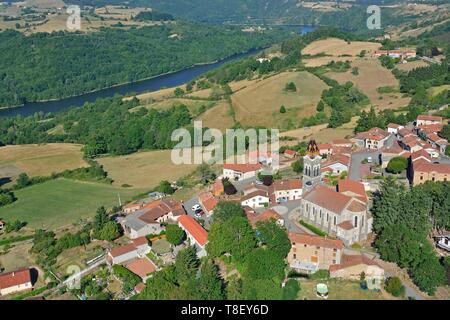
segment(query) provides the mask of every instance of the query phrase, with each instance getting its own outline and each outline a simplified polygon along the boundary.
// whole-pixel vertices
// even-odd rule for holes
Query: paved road
[[[421,295],[416,292],[416,290],[406,284],[402,281],[403,286],[404,284],[405,290],[405,295],[407,298],[411,298],[417,300],[424,300],[424,299]],[[393,276],[395,276],[387,271],[385,271],[385,275],[387,279],[388,278]]]
[[[354,180],[361,180],[360,174],[361,170],[361,162],[369,157],[372,157],[373,164],[374,163],[380,164],[380,159],[381,151],[377,150],[367,150],[359,152],[352,154],[350,167],[349,170],[349,179]],[[394,135],[391,135],[386,142],[386,147],[391,147],[396,139]]]

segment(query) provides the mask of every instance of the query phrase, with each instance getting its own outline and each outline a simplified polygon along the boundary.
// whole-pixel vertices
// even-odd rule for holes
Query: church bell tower
[[[304,165],[303,176],[303,193],[308,192],[321,182],[321,162],[322,158],[320,155],[319,149],[314,139],[310,141],[307,148],[306,154],[303,158]]]

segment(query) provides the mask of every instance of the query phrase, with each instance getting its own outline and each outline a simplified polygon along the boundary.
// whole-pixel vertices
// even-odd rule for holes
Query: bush
[[[166,230],[167,240],[170,243],[174,245],[178,245],[182,243],[186,236],[185,232],[178,226],[174,224],[170,224],[166,226]]]
[[[389,293],[396,297],[399,297],[404,296],[405,292],[405,288],[401,281],[398,277],[392,277],[388,278],[385,284],[385,290]]]
[[[398,174],[407,169],[408,165],[408,161],[406,158],[399,156],[400,157],[395,157],[390,160],[386,169],[387,172],[391,173]]]
[[[330,275],[329,270],[323,269],[321,269],[319,270],[310,276],[311,279],[318,280],[325,280],[329,279]]]
[[[286,113],[286,109],[284,105],[283,104],[280,108],[279,112],[282,113]]]
[[[292,92],[296,92],[297,90],[297,88],[295,84],[296,83],[290,82],[288,83],[287,83],[285,87],[285,91]]]
[[[293,279],[289,279],[286,283],[285,287],[283,289],[283,300],[295,300],[297,297],[300,290],[300,286],[297,280]]]

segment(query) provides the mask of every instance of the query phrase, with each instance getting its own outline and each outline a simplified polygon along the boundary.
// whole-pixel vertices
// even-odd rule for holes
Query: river
[[[28,116],[40,111],[45,113],[62,111],[71,107],[79,107],[88,102],[93,102],[98,98],[110,97],[117,94],[124,95],[130,93],[140,93],[159,90],[168,87],[174,87],[188,82],[207,72],[220,66],[227,62],[243,58],[254,54],[260,51],[260,49],[254,49],[247,52],[234,55],[220,61],[208,64],[197,65],[180,71],[158,76],[144,80],[116,86],[77,96],[53,101],[25,103],[23,106],[5,109],[0,109],[0,117]],[[316,29],[312,26],[302,26],[288,25],[287,28],[296,28],[303,35]]]

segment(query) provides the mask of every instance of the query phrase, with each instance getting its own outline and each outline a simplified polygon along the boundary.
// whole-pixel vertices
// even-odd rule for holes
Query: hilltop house
[[[188,215],[184,215],[178,219],[178,223],[179,227],[183,229],[186,233],[188,240],[189,238],[190,245],[194,246],[197,250],[198,257],[206,256],[206,245],[208,241],[208,234],[206,230],[192,217]]]
[[[342,251],[344,247],[344,243],[340,240],[335,240],[313,235],[294,233],[289,233],[289,238],[291,241],[291,249],[287,257],[288,264],[293,269],[302,272],[309,273],[313,273],[321,269],[329,269],[331,265],[340,264],[341,260]]]
[[[161,223],[169,221],[176,221],[178,217],[185,214],[184,208],[181,203],[172,199],[162,199],[150,203],[146,205],[141,209],[136,211],[124,218],[121,222],[125,235],[132,239],[144,236],[150,234],[159,234],[164,228]]]
[[[317,185],[309,192],[304,194],[300,208],[300,213],[303,220],[316,226],[325,232],[342,240],[346,245],[350,245],[356,242],[365,240],[372,229],[372,218],[368,210],[367,204],[360,192],[363,188],[356,189],[354,185],[360,183],[355,181],[350,187],[341,187],[339,191],[333,189],[323,185]]]
[[[16,271],[0,274],[0,296],[3,296],[23,291],[29,291],[33,289],[31,273],[31,270],[27,268],[27,269],[16,270]]]
[[[255,177],[258,172],[262,170],[262,164],[223,164],[223,177],[231,180],[229,181],[239,181]]]

